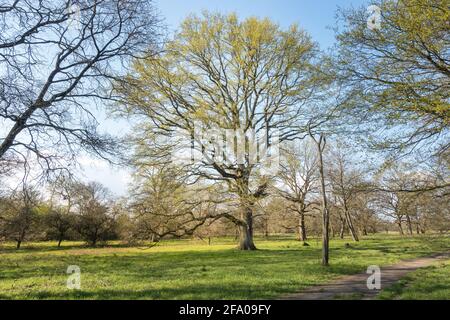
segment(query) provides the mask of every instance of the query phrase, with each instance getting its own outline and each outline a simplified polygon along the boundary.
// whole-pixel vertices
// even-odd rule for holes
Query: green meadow
[[[378,299],[397,300],[450,300],[450,259],[430,267],[421,269],[418,270],[409,274],[393,286],[385,290],[379,295]]]
[[[413,258],[447,250],[450,246],[450,237],[428,236],[405,237],[380,234],[363,238],[358,244],[348,239],[331,241],[330,267],[320,266],[321,250],[320,240],[311,239],[307,248],[291,237],[256,238],[259,251],[236,251],[234,239],[228,238],[212,239],[211,245],[201,240],[177,240],[163,242],[153,247],[130,247],[114,242],[103,247],[89,248],[78,242],[64,242],[59,250],[54,242],[25,243],[22,249],[16,250],[13,243],[7,243],[0,246],[0,299],[268,299],[277,298],[285,294],[299,291],[307,287],[327,282],[339,276],[363,271],[370,265],[385,265],[395,263],[402,259]],[[449,298],[448,277],[450,269],[449,264],[417,271],[392,290],[385,290],[380,297],[385,299],[404,298]],[[69,265],[78,265],[81,270],[81,286],[79,290],[67,288],[66,283],[69,276],[66,272]],[[436,293],[429,292],[435,287],[440,287]],[[413,286],[401,285],[412,282]],[[445,270],[444,276],[440,270]]]

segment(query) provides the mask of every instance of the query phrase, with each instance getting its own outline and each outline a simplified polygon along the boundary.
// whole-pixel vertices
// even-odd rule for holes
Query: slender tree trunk
[[[298,241],[303,241],[302,232],[301,219],[299,216],[298,232]]]
[[[335,227],[333,223],[330,223],[330,227],[331,237],[332,239],[335,238],[336,232]]]
[[[352,237],[353,241],[359,241],[359,239],[356,231],[353,224],[351,216],[348,210],[346,208],[345,210],[345,216],[348,227]]]
[[[264,230],[264,237],[267,238],[269,237],[269,224],[268,219],[265,219],[264,222],[265,229]]]
[[[25,239],[26,234],[26,230],[25,228],[21,231],[19,239],[17,241],[16,249],[20,249],[22,241]]]
[[[409,215],[407,213],[406,218],[408,230],[410,235],[413,235],[412,223]]]
[[[327,266],[329,265],[329,214],[327,202],[324,171],[323,158],[323,152],[325,145],[325,139],[322,134],[318,143],[317,142],[319,157],[319,169],[321,186],[322,202],[322,265]]]
[[[62,237],[59,237],[58,243],[57,247],[60,248],[62,240],[63,240]]]
[[[299,241],[307,241],[306,227],[305,224],[305,218],[304,214],[300,214],[299,221]]]
[[[402,226],[401,220],[399,217],[397,220],[397,224],[399,231],[400,235],[404,235],[403,229]]]
[[[340,239],[343,239],[344,238],[345,228],[345,221],[341,219],[340,233],[339,235]]]
[[[311,130],[310,123],[308,126],[308,131],[310,136],[315,143],[317,147],[318,153],[320,181],[321,188],[322,204],[322,265],[327,266],[329,265],[329,220],[330,220],[328,207],[327,202],[326,188],[325,181],[324,169],[323,158],[323,152],[325,148],[326,144],[326,138],[322,133],[317,141]]]
[[[98,227],[96,227],[95,230],[95,232],[93,236],[92,246],[95,247],[97,243],[99,230],[98,231]]]

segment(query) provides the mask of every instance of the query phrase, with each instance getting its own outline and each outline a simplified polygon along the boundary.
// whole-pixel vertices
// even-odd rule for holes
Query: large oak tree
[[[184,167],[192,179],[206,183],[221,183],[235,201],[237,207],[234,213],[226,216],[240,228],[240,250],[255,250],[253,240],[253,207],[258,200],[266,194],[269,177],[260,173],[261,163],[252,161],[249,139],[240,142],[244,154],[241,161],[231,157],[224,161],[216,161],[220,149],[208,145],[196,135],[196,126],[208,129],[240,131],[245,134],[250,132],[267,136],[267,146],[271,144],[277,131],[277,138],[282,142],[305,134],[306,121],[314,112],[308,107],[323,80],[317,76],[315,65],[318,49],[307,33],[293,25],[285,31],[268,19],[249,18],[241,21],[234,14],[226,15],[204,13],[201,17],[191,16],[182,23],[180,30],[165,46],[164,52],[155,57],[135,62],[135,73],[131,74],[127,82],[134,85],[118,86],[119,91],[124,95],[129,113],[141,116],[141,130],[137,137],[142,161],[153,163],[164,161],[171,162],[170,154],[183,143],[173,138],[177,132],[184,132],[187,138],[192,137],[194,147],[204,151],[200,160]]]

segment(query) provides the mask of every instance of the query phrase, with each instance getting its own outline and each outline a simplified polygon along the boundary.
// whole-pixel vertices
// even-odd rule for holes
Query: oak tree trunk
[[[239,234],[240,238],[239,249],[242,250],[256,250],[256,246],[254,245],[253,238],[253,220],[252,209],[248,207],[244,208],[241,215],[241,219],[243,223],[240,226],[240,232]]]
[[[305,224],[305,218],[304,214],[301,214],[299,218],[299,241],[307,241],[306,227]]]

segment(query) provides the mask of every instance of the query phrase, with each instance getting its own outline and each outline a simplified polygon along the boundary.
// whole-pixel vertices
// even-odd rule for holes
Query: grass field
[[[438,264],[434,266],[418,270],[409,274],[393,286],[382,291],[378,298],[380,299],[413,300],[427,300],[431,299],[438,300],[450,300],[450,260]]]
[[[331,267],[320,267],[320,242],[311,239],[309,248],[291,238],[283,237],[255,240],[259,250],[254,252],[236,251],[233,239],[213,239],[212,246],[198,240],[167,241],[153,248],[124,247],[117,243],[101,248],[86,248],[80,243],[67,242],[58,250],[54,242],[24,244],[23,249],[16,251],[13,243],[0,246],[0,299],[269,299],[313,285],[327,282],[340,275],[356,273],[366,269],[368,265],[384,265],[394,263],[401,259],[421,256],[450,249],[450,238],[425,236],[408,238],[382,234],[365,238],[357,244],[348,240],[332,240],[331,245]],[[78,265],[81,269],[81,290],[69,290],[66,286],[67,277],[66,270],[69,265]],[[408,289],[400,293],[409,298]],[[346,242],[352,243],[350,248],[345,247]],[[392,297],[386,292],[384,298]],[[448,275],[448,264],[445,268]]]

